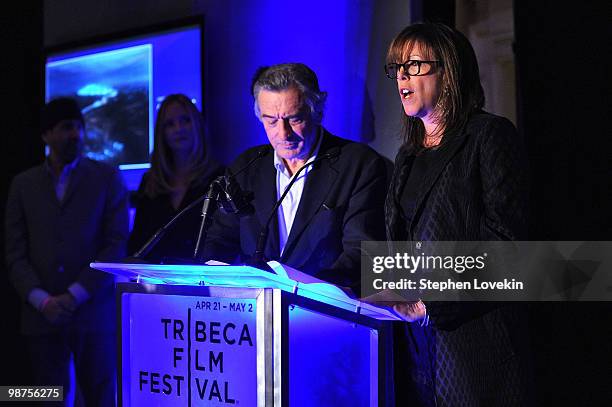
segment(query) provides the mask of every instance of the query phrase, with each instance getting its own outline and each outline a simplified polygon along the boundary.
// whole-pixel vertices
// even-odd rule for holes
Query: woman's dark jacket
[[[408,178],[415,155],[415,149],[405,144],[398,153],[386,205],[387,236],[389,240],[442,241],[526,240],[527,224],[527,169],[522,144],[512,123],[505,118],[482,112],[474,114],[460,131],[447,135],[436,153],[435,160],[421,182],[412,213],[403,216],[401,207],[402,187]],[[494,303],[426,302],[432,325],[422,328],[414,324],[405,324],[400,328],[404,346],[396,346],[395,369],[399,376],[396,380],[396,395],[398,402],[411,401],[417,405],[465,405],[474,406],[525,405],[527,384],[522,373],[524,359],[520,357],[524,350],[520,336],[527,334],[521,329],[522,319],[516,310]]]

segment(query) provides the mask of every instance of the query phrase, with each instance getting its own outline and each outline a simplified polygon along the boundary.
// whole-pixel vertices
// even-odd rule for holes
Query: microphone
[[[235,214],[241,217],[254,214],[254,208],[251,203],[253,199],[253,192],[243,192],[234,176],[230,175],[223,176],[223,181],[221,191],[222,192],[219,196],[218,205],[223,212],[227,214]]]
[[[209,188],[205,194],[199,197],[170,219],[169,221],[156,231],[154,235],[131,257],[132,261],[136,259],[141,259],[145,257],[163,237],[167,230],[179,219],[187,212],[203,201],[205,201],[202,209],[203,217],[204,218],[201,224],[196,246],[196,254],[200,244],[203,231],[203,226],[207,219],[209,211],[212,213],[209,208],[210,200],[216,200],[215,194],[219,189],[223,189],[224,176],[219,176],[211,182]],[[271,146],[265,146],[258,151],[256,156],[252,159],[241,169],[235,174],[237,175],[243,172],[247,169],[255,162],[267,154],[270,150]]]
[[[222,193],[219,195],[218,204],[219,208],[226,214],[235,214],[241,217],[254,214],[254,208],[251,204],[253,197],[253,192],[243,192],[235,177],[249,168],[251,164],[266,154],[271,150],[271,146],[264,146],[250,162],[234,175],[228,167],[226,174],[223,178],[223,182],[220,184]]]
[[[308,167],[316,164],[324,160],[334,158],[339,155],[339,148],[336,147],[311,162],[304,165],[297,170],[290,182],[279,199],[274,205],[270,213],[264,226],[261,229],[257,241],[256,249],[254,254],[249,262],[253,265],[259,267],[269,268],[264,260],[265,256],[264,255],[265,247],[268,237],[270,224],[276,214],[279,207],[293,185],[297,180],[300,173]]]

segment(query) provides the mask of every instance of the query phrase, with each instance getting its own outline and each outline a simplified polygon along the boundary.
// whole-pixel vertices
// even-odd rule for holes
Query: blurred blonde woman
[[[205,143],[205,133],[203,117],[196,107],[184,94],[172,94],[165,98],[158,111],[154,134],[154,149],[152,154],[150,170],[145,173],[136,196],[136,213],[133,230],[128,243],[129,253],[134,253],[162,226],[176,214],[204,193],[212,180],[223,173],[223,168],[211,158]],[[200,207],[196,206],[175,223],[145,258],[153,262],[163,262],[164,258],[191,258],[195,246],[200,218]]]

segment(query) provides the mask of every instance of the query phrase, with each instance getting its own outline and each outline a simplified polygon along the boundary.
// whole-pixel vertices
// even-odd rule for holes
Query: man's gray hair
[[[320,91],[316,74],[307,65],[300,63],[286,63],[258,69],[253,79],[252,88],[252,92],[254,99],[254,110],[257,117],[262,121],[261,112],[258,105],[258,96],[261,90],[276,92],[283,91],[295,87],[301,94],[304,98],[304,102],[309,106],[311,113],[311,117],[316,121],[320,123],[322,119],[327,92]]]

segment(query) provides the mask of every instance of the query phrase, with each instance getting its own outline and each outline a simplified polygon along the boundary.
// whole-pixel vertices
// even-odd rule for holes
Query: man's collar
[[[319,125],[316,144],[312,154],[311,155],[304,165],[308,164],[315,160],[319,152],[322,143],[324,132],[323,127]],[[274,155],[274,166],[278,172],[285,173],[289,173],[282,158],[279,157],[275,150]]]
[[[61,172],[61,174],[65,174],[65,175],[69,174],[77,167],[81,160],[81,156],[79,154],[73,161],[67,164],[65,164]],[[47,156],[44,163],[45,168],[51,175],[55,176],[52,166],[50,156]]]

